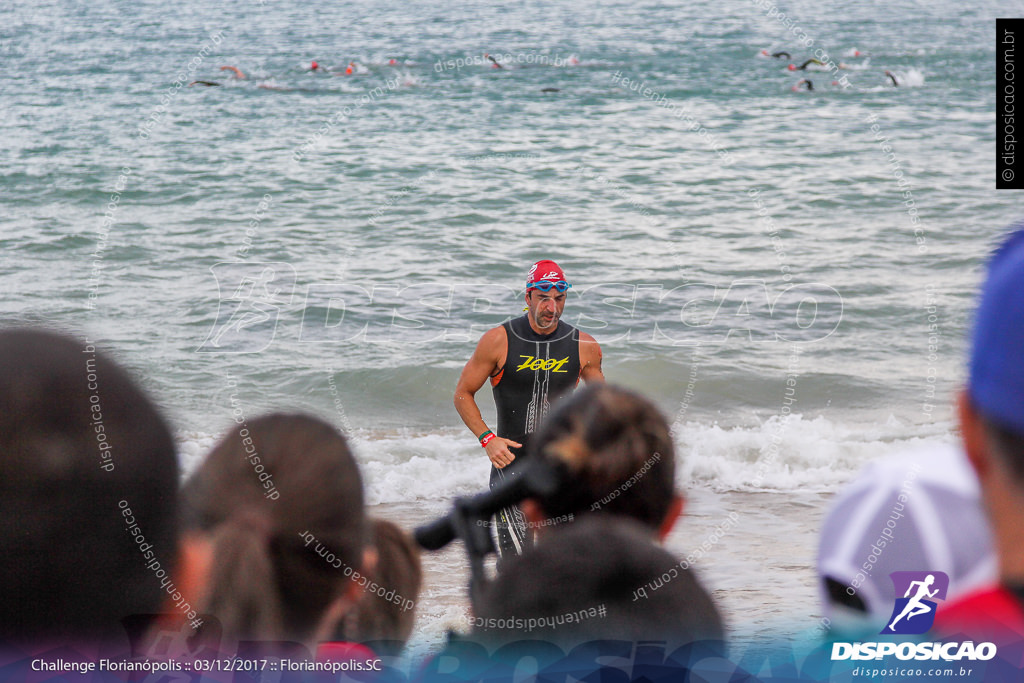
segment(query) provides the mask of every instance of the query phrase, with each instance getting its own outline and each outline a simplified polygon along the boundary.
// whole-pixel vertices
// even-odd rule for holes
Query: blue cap
[[[983,285],[974,325],[968,387],[968,394],[974,406],[983,416],[1016,433],[1024,435],[1024,230],[1019,226],[997,250],[989,262],[987,279]]]

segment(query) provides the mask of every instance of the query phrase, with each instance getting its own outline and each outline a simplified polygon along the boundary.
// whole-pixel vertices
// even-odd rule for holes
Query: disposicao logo
[[[945,573],[937,571],[923,572],[901,571],[891,573],[890,577],[894,585],[896,598],[893,610],[886,627],[879,633],[886,635],[898,634],[903,635],[917,635],[926,633],[933,625],[937,607],[937,600],[945,600],[949,584],[949,578]]]
[[[926,633],[933,626],[938,602],[946,599],[950,579],[945,573],[937,571],[901,571],[891,573],[890,577],[893,582],[896,596],[893,609],[885,627],[879,634],[886,635],[918,635]],[[830,660],[879,660],[888,656],[895,656],[898,660],[938,661],[988,661],[997,655],[997,646],[989,642],[976,643],[967,641],[963,642],[834,642]]]

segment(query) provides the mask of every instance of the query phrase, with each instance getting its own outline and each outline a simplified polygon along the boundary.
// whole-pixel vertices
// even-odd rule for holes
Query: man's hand
[[[522,447],[520,443],[501,437],[495,437],[488,442],[485,448],[488,457],[494,466],[499,469],[506,467],[513,462],[516,456],[509,451],[509,446],[516,447]]]

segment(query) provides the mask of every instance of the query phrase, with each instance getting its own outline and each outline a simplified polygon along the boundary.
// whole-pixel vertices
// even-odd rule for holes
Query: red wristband
[[[489,433],[483,437],[480,441],[482,447],[486,447],[487,444],[497,436],[493,433]]]

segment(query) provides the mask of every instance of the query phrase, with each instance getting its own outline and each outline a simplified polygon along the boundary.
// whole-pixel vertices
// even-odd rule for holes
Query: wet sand
[[[689,556],[704,585],[710,590],[726,621],[731,642],[791,640],[811,633],[820,626],[821,613],[814,572],[817,534],[831,494],[794,492],[786,493],[717,493],[698,489],[688,493],[684,514],[666,540],[666,547],[681,560]],[[467,590],[469,574],[465,551],[458,540],[441,551],[423,553],[424,585],[416,605],[416,621],[408,652],[414,660],[442,648],[448,629],[466,632],[470,608]],[[409,530],[448,512],[448,501],[426,504],[418,503],[377,505],[370,508],[370,514],[388,519]]]

